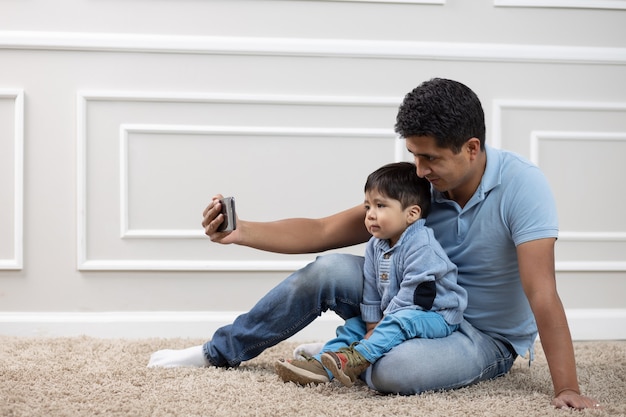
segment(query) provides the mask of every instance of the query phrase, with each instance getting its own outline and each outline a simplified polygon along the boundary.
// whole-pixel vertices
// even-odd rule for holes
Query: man
[[[451,80],[434,79],[423,83],[406,96],[398,112],[395,131],[406,140],[407,149],[414,157],[418,175],[431,183],[433,194],[432,211],[426,222],[459,270],[458,283],[468,291],[469,303],[460,329],[448,337],[437,339],[411,339],[394,348],[365,372],[363,378],[370,387],[381,392],[411,394],[432,390],[453,389],[502,375],[509,371],[517,355],[530,354],[538,330],[550,369],[554,388],[553,406],[578,408],[599,407],[596,401],[580,394],[571,338],[563,307],[557,292],[554,265],[554,247],[558,232],[557,214],[552,194],[545,178],[538,168],[514,154],[485,146],[484,114],[478,97],[465,85]],[[204,345],[180,351],[161,351],[153,355],[151,366],[207,365],[236,366],[301,330],[325,310],[331,309],[344,319],[357,316],[362,292],[363,259],[357,256],[332,254],[318,257],[316,261],[291,275],[260,300],[250,311],[216,332],[212,340]],[[203,227],[212,241],[227,244],[232,243],[280,253],[304,253],[317,252],[365,242],[370,237],[364,226],[363,205],[320,219],[289,219],[271,222],[238,221],[238,229],[231,233],[215,232],[223,220],[218,200],[213,200],[204,211]]]

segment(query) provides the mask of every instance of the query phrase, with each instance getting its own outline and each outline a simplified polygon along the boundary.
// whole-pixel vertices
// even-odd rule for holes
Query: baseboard
[[[105,338],[171,338],[176,337],[209,339],[218,328],[233,321],[239,312],[63,312],[0,312],[0,335],[48,337],[67,337],[84,335]],[[573,340],[626,340],[626,309],[572,309],[566,311],[572,334]],[[343,321],[333,313],[326,313],[288,340],[295,341],[322,341],[333,337],[335,329]]]
[[[242,312],[179,312],[164,311],[160,312],[0,312],[0,335],[44,337],[69,337],[82,335],[105,338],[172,338],[176,337],[209,339],[218,328],[231,323]],[[329,339],[335,335],[335,329],[343,321],[333,313],[325,313],[311,324],[290,339],[296,341],[315,341]]]

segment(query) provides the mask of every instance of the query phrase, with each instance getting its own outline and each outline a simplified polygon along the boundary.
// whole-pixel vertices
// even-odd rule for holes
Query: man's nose
[[[420,163],[415,157],[415,163],[417,175],[421,178],[423,178],[431,172],[429,168],[424,162]]]

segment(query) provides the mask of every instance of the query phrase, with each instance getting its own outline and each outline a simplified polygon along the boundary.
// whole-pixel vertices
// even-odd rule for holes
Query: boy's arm
[[[365,249],[364,270],[363,293],[360,307],[362,320],[367,323],[372,322],[376,323],[382,318],[381,303],[381,295],[378,288],[378,273],[375,250],[376,239],[370,239]]]
[[[368,339],[371,335],[374,330],[378,324],[379,322],[372,323],[368,322],[366,324],[366,333],[363,338],[366,339]]]

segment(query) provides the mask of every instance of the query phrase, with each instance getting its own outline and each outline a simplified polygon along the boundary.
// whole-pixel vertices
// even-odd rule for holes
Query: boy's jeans
[[[232,367],[257,356],[266,349],[279,343],[305,327],[323,312],[330,309],[346,320],[359,315],[363,282],[363,257],[344,254],[331,254],[318,257],[316,261],[293,273],[264,296],[249,312],[237,317],[233,323],[217,330],[210,341],[204,345],[205,356],[213,365],[221,367]],[[366,371],[365,379],[370,387],[381,392],[411,394],[432,390],[457,388],[504,374],[511,368],[515,357],[503,343],[478,331],[467,322],[463,322],[458,331],[447,337],[439,339],[412,339],[397,346]]]
[[[321,352],[331,351],[336,352],[343,348],[351,346],[355,342],[360,342],[353,348],[359,353],[370,363],[374,363],[392,349],[405,341],[418,337],[431,339],[447,337],[453,332],[458,329],[459,325],[449,325],[442,316],[435,312],[416,309],[402,309],[387,315],[380,321],[368,339],[363,339],[367,331],[366,324],[359,316],[346,320],[345,324],[337,329],[337,337],[328,341],[323,348]],[[321,354],[314,357],[321,361]]]

